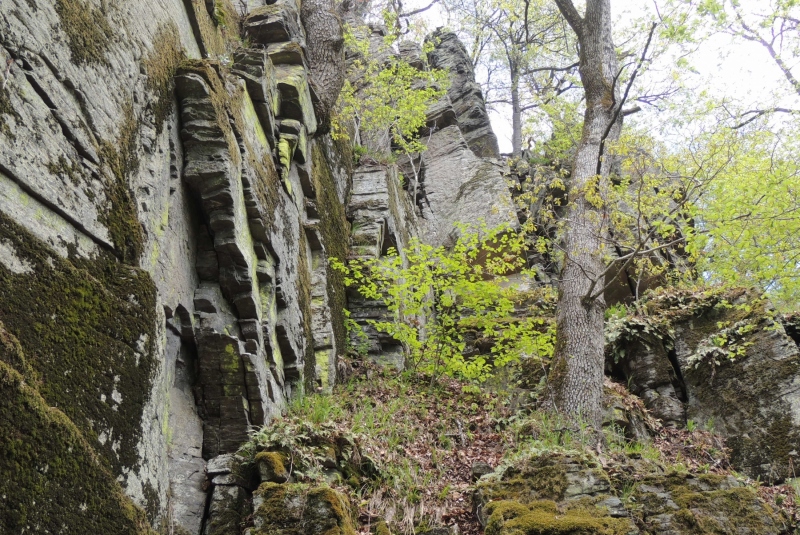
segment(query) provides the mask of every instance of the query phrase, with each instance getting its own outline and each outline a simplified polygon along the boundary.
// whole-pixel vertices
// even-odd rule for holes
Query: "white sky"
[[[756,103],[776,88],[780,88],[787,94],[794,96],[783,76],[765,49],[758,44],[718,34],[704,42],[698,51],[690,57],[690,62],[698,72],[687,80],[694,87],[706,87],[717,97],[725,96],[737,100]],[[634,17],[653,12],[653,0],[611,0],[613,16],[623,24]],[[501,152],[511,152],[511,129],[509,112],[501,106],[489,112],[492,126],[500,144]],[[425,24],[428,31],[447,24],[444,13],[439,9],[433,8],[425,13]],[[403,6],[407,10],[427,5],[430,0],[408,0]],[[740,0],[744,8],[750,5],[763,5],[766,0]],[[656,120],[654,113],[647,113]]]

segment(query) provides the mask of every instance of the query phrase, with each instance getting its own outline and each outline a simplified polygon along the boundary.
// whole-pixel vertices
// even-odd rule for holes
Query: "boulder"
[[[665,424],[682,427],[688,421],[722,436],[731,450],[731,462],[734,468],[752,477],[775,482],[791,477],[800,456],[800,351],[781,323],[775,320],[768,304],[753,291],[736,289],[716,292],[663,292],[645,302],[644,313],[609,322],[606,334],[613,339],[608,350],[610,370],[625,377],[632,391],[642,397],[655,417],[662,419]]]
[[[745,486],[731,476],[713,475],[694,475],[669,471],[664,473],[660,467],[628,461],[627,465],[611,466],[617,475],[613,480],[606,469],[589,455],[550,452],[531,455],[482,479],[478,484],[474,498],[475,510],[488,535],[509,535],[521,533],[536,533],[625,535],[635,533],[667,533],[675,535],[726,533],[749,534],[779,534],[784,523],[759,496],[754,488]],[[620,474],[626,474],[624,479],[618,479]]]
[[[262,484],[253,496],[254,511],[253,516],[254,525],[250,535],[355,535],[356,533],[351,521],[350,505],[346,497],[338,491],[325,486],[314,487],[306,484],[278,484],[269,482]]]
[[[241,535],[240,525],[249,513],[249,507],[247,503],[247,492],[239,486],[214,486],[207,515],[203,535]]]

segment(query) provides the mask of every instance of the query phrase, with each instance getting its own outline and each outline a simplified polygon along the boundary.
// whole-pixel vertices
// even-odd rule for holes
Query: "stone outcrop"
[[[796,466],[800,439],[800,351],[781,323],[775,320],[766,303],[753,292],[735,290],[728,292],[692,293],[686,292],[665,293],[646,302],[645,313],[610,323],[609,368],[628,381],[632,392],[640,396],[654,415],[667,425],[683,427],[691,420],[694,425],[710,429],[724,437],[731,452],[731,463],[740,472],[769,481],[780,481],[793,476],[792,466]]]
[[[351,147],[322,133],[309,73],[305,34],[296,0],[187,2],[146,0],[123,4],[96,0],[4,0],[0,20],[0,194],[0,472],[0,530],[4,533],[176,533],[196,535],[323,533],[354,534],[346,498],[329,488],[296,484],[280,455],[249,464],[235,454],[253,428],[278,417],[289,401],[309,391],[331,389],[348,342],[343,310],[366,329],[366,353],[403,368],[401,344],[372,330],[367,320],[386,317],[385,305],[346,293],[342,274],[330,268],[331,258],[377,258],[394,248],[401,253],[416,236],[433,245],[451,245],[457,223],[516,224],[517,218],[505,178],[482,98],[464,49],[452,34],[439,34],[428,63],[453,73],[448,96],[430,108],[423,136],[429,150],[397,165],[365,158],[355,165]],[[657,415],[675,426],[692,419],[724,433],[742,470],[769,478],[784,479],[795,461],[800,425],[797,345],[761,310],[746,311],[735,301],[732,308],[693,308],[689,315],[670,316],[670,331],[624,340],[629,351],[614,365]],[[643,520],[669,528],[687,523],[695,499],[714,505],[730,499],[770,533],[769,515],[744,491],[723,480],[680,481],[662,478],[639,488],[641,500],[664,502]],[[585,517],[561,496],[536,495],[537,503],[485,511],[493,530],[505,534],[514,515]],[[586,470],[594,470],[591,488],[575,494],[587,499],[613,492],[601,470],[577,460],[569,463],[580,487]],[[609,496],[592,503],[589,526],[629,526],[613,513],[622,506]],[[364,135],[365,146],[379,155],[392,151],[387,134]],[[416,45],[405,43],[397,51],[419,69],[427,68]],[[328,474],[335,480],[347,474],[334,454]],[[707,514],[724,527],[747,519]],[[642,422],[619,421],[634,430]]]
[[[452,104],[460,129],[467,144],[477,157],[499,158],[499,151],[497,139],[491,128],[480,85],[476,83],[473,67],[465,47],[454,33],[437,31],[428,38],[433,44],[434,48],[428,55],[428,61],[433,68],[447,70],[450,74],[451,81],[448,91],[448,97]]]
[[[432,132],[425,141],[427,148],[421,155],[417,164],[419,179],[416,202],[419,215],[420,239],[429,244],[452,246],[459,235],[458,225],[477,226],[484,224],[490,229],[504,224],[511,228],[517,228],[518,221],[507,183],[503,175],[504,167],[498,161],[477,157],[469,148],[458,126],[453,125]],[[408,172],[406,165],[404,177],[413,182],[414,172]],[[409,190],[414,191],[413,185],[409,185]]]
[[[500,535],[522,533],[608,534],[651,533],[689,534],[708,533],[777,534],[785,529],[785,521],[760,499],[754,488],[744,486],[733,477],[707,474],[698,476],[674,472],[663,473],[643,460],[629,460],[626,466],[615,466],[613,479],[600,463],[582,454],[565,452],[534,454],[482,478],[477,485],[474,507],[487,535]]]
[[[349,193],[348,153],[327,137],[318,136],[297,2],[248,2],[242,25],[253,48],[244,48],[237,32],[242,14],[230,2],[143,2],[123,6],[80,0],[7,2],[0,11],[0,60],[4,66],[0,92],[0,319],[3,336],[16,349],[0,353],[5,396],[0,406],[0,421],[18,422],[26,439],[0,462],[18,499],[0,504],[0,532],[145,533],[149,526],[196,534],[220,522],[222,496],[239,504],[255,487],[239,486],[205,471],[208,460],[238,450],[250,428],[278,415],[288,399],[310,389],[329,387],[335,381],[336,357],[344,351],[344,289],[340,275],[329,270],[328,258],[346,258],[350,229],[344,209]],[[32,417],[23,424],[17,416],[30,411]],[[4,427],[2,437],[17,436]]]

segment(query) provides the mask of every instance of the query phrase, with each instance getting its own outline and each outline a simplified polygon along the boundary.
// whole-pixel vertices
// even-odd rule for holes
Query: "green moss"
[[[22,376],[29,385],[37,386],[40,382],[40,378],[38,374],[25,357],[22,347],[17,338],[6,330],[5,325],[0,322],[0,361],[9,365]]]
[[[142,228],[139,221],[135,198],[129,187],[129,177],[138,170],[139,162],[137,153],[139,125],[134,113],[132,104],[128,104],[123,110],[123,119],[118,128],[118,138],[114,141],[102,141],[99,153],[104,163],[111,171],[111,177],[106,179],[104,186],[108,205],[97,217],[106,227],[119,257],[128,264],[137,264],[143,249],[144,237]]]
[[[320,229],[327,258],[346,259],[350,232],[350,226],[346,218],[345,208],[339,200],[337,193],[337,185],[331,170],[332,165],[326,156],[321,144],[315,141],[312,144],[312,178],[316,196],[316,204],[320,219]],[[328,302],[331,312],[331,319],[335,343],[335,355],[346,354],[347,334],[343,312],[347,306],[347,300],[344,283],[344,274],[326,264]]]
[[[353,525],[347,500],[342,494],[326,486],[314,487],[303,484],[285,484],[263,483],[255,493],[264,500],[253,515],[258,518],[261,528],[253,530],[253,535],[270,535],[278,532],[284,535],[306,535],[312,533],[320,535],[356,535]]]
[[[746,486],[729,487],[724,476],[712,475],[702,475],[697,477],[686,474],[672,472],[661,476],[649,476],[642,480],[633,494],[633,503],[637,504],[636,511],[639,518],[666,514],[674,516],[675,523],[687,533],[699,534],[756,533],[770,532],[778,523],[771,508],[760,500],[754,488]]]
[[[0,265],[0,321],[15,338],[28,358],[23,364],[8,350],[0,354],[8,365],[18,366],[29,380],[40,379],[39,392],[49,405],[63,411],[93,444],[100,435],[106,438],[105,443],[96,446],[117,475],[122,473],[122,467],[135,468],[139,462],[137,447],[142,432],[140,425],[143,408],[149,399],[152,378],[156,370],[156,296],[155,287],[148,273],[120,263],[111,254],[101,253],[93,260],[66,260],[53,253],[47,246],[4,214],[0,213],[0,239],[13,247],[17,253],[34,271],[29,274],[15,274]]]
[[[312,284],[310,268],[311,260],[308,256],[309,247],[305,233],[301,230],[299,234],[299,253],[297,263],[297,293],[298,305],[302,315],[302,323],[303,337],[306,341],[304,359],[304,379],[302,385],[306,392],[313,392],[315,387],[316,365],[313,343],[312,314],[311,304]]]
[[[62,411],[52,406],[52,402],[43,398],[23,377],[4,362],[0,362],[0,436],[4,437],[3,453],[0,457],[0,470],[6,477],[0,478],[0,523],[8,533],[48,534],[53,533],[113,533],[123,535],[142,535],[151,533],[143,513],[124,495],[105,461],[95,453],[80,431]]]
[[[191,3],[195,20],[205,48],[210,57],[219,57],[241,45],[241,40],[238,32],[239,22],[239,16],[237,11],[229,0],[214,0],[214,13],[210,13],[204,2],[200,1]],[[224,18],[223,25],[217,22]]]
[[[496,501],[488,504],[486,511],[489,516],[485,531],[486,535],[623,535],[631,532],[633,527],[629,520],[609,517],[597,508],[568,508],[560,511],[554,501],[536,501],[526,505],[513,501]]]
[[[78,64],[107,64],[108,62],[105,55],[113,34],[105,13],[101,10],[81,0],[56,0],[55,8],[61,22],[61,28],[65,32],[71,53],[72,61]]]
[[[147,76],[147,88],[149,93],[153,98],[153,109],[155,125],[157,134],[161,133],[165,119],[171,113],[173,106],[174,77],[178,66],[184,58],[184,54],[179,36],[178,29],[174,22],[170,22],[160,27],[155,37],[151,51],[143,61],[144,70]]]
[[[50,173],[54,175],[59,175],[66,176],[72,184],[72,185],[77,187],[81,182],[83,178],[79,165],[67,161],[67,160],[63,155],[59,155],[59,159],[54,162],[50,161],[47,165],[47,168]]]
[[[376,526],[375,531],[375,535],[392,535],[391,532],[388,527],[387,523],[384,521],[380,521]]]
[[[569,460],[561,454],[544,454],[533,457],[506,470],[500,482],[489,481],[478,485],[488,499],[493,500],[512,500],[522,503],[527,503],[544,499],[557,501],[563,499],[568,486],[566,465]]]
[[[259,452],[255,457],[255,462],[259,465],[264,465],[264,467],[259,466],[259,469],[262,474],[266,472],[273,475],[277,479],[286,481],[290,477],[285,465],[286,457],[285,455],[279,452],[269,451]]]

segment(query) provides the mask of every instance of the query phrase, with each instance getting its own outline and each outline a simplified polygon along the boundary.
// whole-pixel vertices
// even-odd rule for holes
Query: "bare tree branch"
[[[407,18],[424,12],[428,10],[438,3],[441,0],[432,0],[427,6],[405,13],[399,13],[397,16],[400,18]]]

